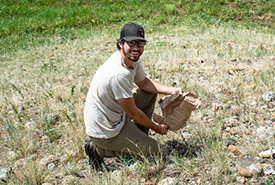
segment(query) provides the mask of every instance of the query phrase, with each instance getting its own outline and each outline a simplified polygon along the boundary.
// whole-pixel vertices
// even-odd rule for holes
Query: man
[[[151,120],[157,96],[157,94],[162,94],[171,95],[175,93],[183,93],[182,89],[165,85],[147,77],[143,69],[139,59],[143,52],[147,41],[145,37],[144,29],[139,25],[134,23],[124,25],[121,30],[120,37],[117,42],[118,51],[112,54],[110,58],[98,69],[93,78],[88,92],[84,112],[84,119],[87,133],[92,140],[85,143],[85,151],[89,158],[90,165],[97,170],[101,168],[104,157],[118,157],[124,155],[135,155],[154,156],[159,154],[159,144],[152,138],[148,136],[149,129],[154,130],[157,134],[166,135],[169,129],[167,125],[160,125],[155,123]],[[131,93],[135,82],[138,88],[137,93]]]

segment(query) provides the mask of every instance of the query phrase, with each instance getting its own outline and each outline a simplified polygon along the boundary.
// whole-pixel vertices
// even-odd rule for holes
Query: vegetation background
[[[274,91],[274,18],[275,0],[209,0],[205,1],[195,0],[142,0],[100,0],[1,0],[0,5],[0,73],[1,78],[0,95],[0,130],[1,174],[6,168],[0,183],[7,184],[156,184],[168,182],[176,184],[234,184],[238,183],[255,184],[272,184],[275,180],[273,175],[256,175],[247,178],[238,173],[238,162],[245,157],[256,158],[259,152],[274,147],[274,136],[262,139],[255,134],[257,128],[262,126],[274,128],[274,104],[266,104],[261,101],[261,96],[268,91]],[[134,166],[117,165],[116,170],[99,173],[89,169],[87,158],[84,153],[85,128],[83,121],[83,108],[90,81],[97,68],[116,50],[115,43],[122,25],[129,22],[140,23],[145,29],[148,41],[142,61],[148,75],[170,85],[181,86],[185,91],[194,92],[202,99],[203,105],[193,114],[187,127],[163,137],[151,136],[163,143],[175,140],[183,144],[187,152],[181,157],[177,152],[171,156],[171,163],[163,164],[160,160],[158,164],[136,162]],[[232,141],[235,146],[245,146],[245,152],[234,153],[228,146]],[[274,158],[260,161],[274,165]],[[160,111],[158,106],[155,111]]]

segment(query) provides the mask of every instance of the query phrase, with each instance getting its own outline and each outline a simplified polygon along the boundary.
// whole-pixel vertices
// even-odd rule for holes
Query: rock
[[[27,157],[27,161],[35,161],[33,160],[37,159],[37,154],[35,153]]]
[[[134,164],[130,164],[129,169],[133,171],[137,171],[136,170],[138,167],[137,163],[132,163]]]
[[[65,154],[61,156],[60,161],[63,165],[64,164],[68,162],[69,160],[68,156],[69,155]]]
[[[262,105],[260,108],[261,112],[265,112],[268,108],[268,106],[266,105]]]
[[[257,135],[260,139],[261,138],[265,139],[269,137],[273,137],[275,133],[274,128],[270,127],[268,127],[264,126],[266,127],[261,127],[257,128],[256,133],[256,137]]]
[[[35,128],[35,123],[33,122],[27,122],[25,125],[25,127],[29,130],[34,130]]]
[[[269,91],[270,92],[266,92],[266,93],[262,95],[262,100],[266,102],[274,101],[275,99],[275,92]]]
[[[152,185],[156,184],[157,179],[155,177],[151,177],[153,178],[150,178],[146,180],[147,179],[142,179],[141,182],[141,184],[148,185]]]
[[[54,163],[50,163],[48,166],[48,170],[50,170],[54,168],[55,168],[55,164]]]
[[[35,131],[38,136],[43,136],[43,134],[44,134],[41,130],[37,129]]]
[[[257,162],[257,161],[251,158],[247,158],[243,159],[239,162],[238,167],[238,171],[241,176],[246,177],[251,177],[260,173],[262,169],[262,167]]]
[[[26,169],[27,168],[26,165],[27,167],[26,163],[27,159],[20,159],[16,161],[15,160],[13,167],[12,166],[12,171],[15,175],[15,176],[19,177],[19,178],[23,176],[22,171],[22,169]]]
[[[163,179],[160,181],[159,181],[158,185],[174,185],[177,181],[177,179],[175,178],[169,177],[164,179]]]
[[[20,159],[16,161],[15,162],[13,167],[13,171],[15,171],[15,169],[24,168],[25,168],[26,164],[26,159]]]
[[[80,178],[84,178],[88,176],[86,175],[89,174],[89,171],[85,170],[80,170],[82,171],[77,172],[76,176]]]
[[[74,176],[70,175],[66,176],[62,179],[62,185],[75,184],[76,184],[76,183],[78,180],[78,178]]]
[[[229,158],[235,158],[236,157],[234,153],[230,152],[227,154],[228,159]]]
[[[237,142],[235,138],[228,138],[226,142],[227,144],[227,146],[232,145],[233,145]]]
[[[240,106],[232,105],[234,106],[231,106],[230,110],[231,108],[231,114],[237,116],[239,116],[241,112]]]
[[[50,138],[48,136],[44,135],[45,136],[42,136],[41,140],[42,146],[47,146],[50,142]]]
[[[243,184],[247,181],[246,180],[244,177],[239,176],[238,175],[236,179],[238,183]]]
[[[45,183],[46,182],[52,182],[56,181],[56,177],[50,174],[48,175],[44,178]]]
[[[17,153],[13,151],[9,151],[7,157],[8,155],[8,159],[11,160],[16,160],[16,159],[18,155]]]
[[[262,164],[263,171],[265,175],[271,175],[275,174],[274,166],[271,164]]]
[[[60,119],[59,115],[58,115],[54,113],[51,113],[47,114],[44,118],[46,122],[52,124],[56,124]]]
[[[61,160],[52,155],[49,156],[46,156],[40,160],[38,164],[42,167],[44,167],[49,168],[49,165],[51,165],[50,168],[52,167],[53,167],[53,162],[54,164],[54,165],[60,161]]]
[[[239,146],[229,145],[228,147],[230,151],[236,155],[245,155],[247,153],[247,149],[245,147],[241,146]]]
[[[8,175],[11,171],[11,169],[9,168],[4,168],[0,170],[0,180],[5,181],[7,181],[8,177]]]
[[[221,109],[223,109],[223,105],[219,103],[212,103],[212,106],[215,111],[217,111]]]
[[[236,117],[234,115],[233,117],[227,118],[225,118],[225,121],[223,126],[226,127],[233,127],[238,125],[238,121]]]
[[[187,139],[191,137],[193,135],[188,132],[184,132],[183,134],[182,132],[182,137],[185,139]]]
[[[268,150],[264,151],[260,153],[259,152],[259,157],[264,158],[270,158],[275,157],[275,148],[271,148]]]
[[[233,133],[231,128],[230,127],[226,127],[225,130],[227,132],[230,134],[232,134]]]
[[[202,179],[198,179],[196,183],[199,184],[201,184],[203,182]]]
[[[25,107],[21,106],[18,108],[18,110],[21,114],[25,109]]]
[[[116,170],[112,172],[111,177],[112,181],[118,183],[120,183],[122,179],[122,171],[120,170]]]

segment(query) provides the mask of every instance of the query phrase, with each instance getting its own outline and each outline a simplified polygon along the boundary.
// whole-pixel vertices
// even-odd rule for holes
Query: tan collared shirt
[[[140,62],[134,62],[132,68],[130,69],[126,66],[120,55],[119,51],[114,52],[110,58],[98,69],[93,78],[87,95],[86,102],[84,110],[84,119],[86,128],[86,132],[89,136],[97,138],[111,138],[116,136],[120,131],[124,124],[125,119],[126,115],[122,108],[119,104],[117,100],[123,98],[132,98],[133,96],[132,90],[135,82],[139,82],[145,79],[146,75]]]

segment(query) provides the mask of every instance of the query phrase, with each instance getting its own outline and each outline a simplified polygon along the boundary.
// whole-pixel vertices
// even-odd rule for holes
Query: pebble
[[[78,174],[75,176],[82,178],[88,177],[87,176],[88,173],[90,173],[86,170],[82,170],[76,173]]]
[[[231,135],[236,135],[239,131],[237,127],[231,127],[233,128],[229,127],[226,127],[225,130],[226,131]]]
[[[264,158],[270,158],[275,157],[275,148],[271,148],[268,150],[264,151],[260,153],[259,152],[259,157]]]
[[[77,182],[78,178],[72,175],[67,175],[69,176],[65,176],[62,180],[62,184],[61,182],[62,185],[75,184]]]
[[[24,106],[20,106],[18,109],[18,110],[20,113],[24,111],[25,109],[25,107]]]
[[[8,175],[11,171],[11,169],[9,168],[4,168],[0,170],[0,180],[5,181],[7,181],[8,177]]]
[[[49,169],[47,170],[50,170],[55,168],[55,164],[54,163],[50,163],[47,168]]]
[[[212,103],[212,107],[213,107],[215,111],[217,111],[221,109],[223,109],[223,105],[220,103]]]
[[[238,121],[234,115],[233,117],[227,118],[225,118],[224,127],[233,127],[238,125]]]
[[[42,135],[41,142],[43,146],[47,146],[50,142],[50,138],[48,136],[44,135],[43,137]]]
[[[238,167],[238,171],[241,176],[246,177],[251,177],[260,173],[262,169],[262,167],[257,162],[257,161],[251,158],[247,158],[243,159],[239,162]]]
[[[263,126],[256,129],[256,136],[258,136],[260,138],[267,139],[265,138],[273,137],[275,133],[274,128],[265,126]]]
[[[68,155],[66,154],[62,155],[60,158],[60,162],[64,164],[68,162],[69,160]]]
[[[228,138],[226,141],[227,146],[232,145],[233,145],[237,142],[236,139],[231,137],[232,138]]]
[[[50,113],[46,115],[45,114],[44,120],[45,118],[45,121],[52,124],[56,124],[59,120],[60,119],[59,115],[58,115],[54,113]]]
[[[196,183],[199,184],[201,184],[203,182],[202,179],[198,179]]]
[[[35,123],[33,122],[27,122],[25,125],[25,127],[29,130],[34,130],[35,128]]]
[[[24,168],[26,164],[26,160],[24,159],[20,159],[16,161],[15,161],[13,169],[16,169],[22,167]]]
[[[241,176],[237,176],[237,178],[236,179],[238,183],[243,184],[247,181],[246,180],[245,178]]]
[[[8,155],[9,160],[16,160],[16,159],[18,155],[17,153],[13,151],[9,151],[7,157]]]
[[[52,182],[56,180],[56,177],[52,175],[49,175],[45,177],[44,180],[45,181],[47,182],[50,181]]]
[[[266,105],[262,105],[260,108],[261,111],[266,111],[268,108],[268,106]]]
[[[266,102],[274,101],[275,99],[275,92],[269,91],[270,92],[266,92],[266,93],[262,95],[262,100]]]
[[[192,135],[191,133],[187,132],[183,132],[182,135],[183,138],[186,139],[190,138]]]
[[[232,135],[233,133],[232,129],[230,128],[232,127],[226,127],[225,131]]]
[[[170,177],[163,179],[157,184],[160,185],[174,185],[177,181],[177,179],[175,178]]]
[[[52,155],[48,156],[46,156],[39,161],[39,165],[43,167],[48,167],[49,164],[52,164],[52,161],[55,161],[55,157]]]
[[[132,163],[134,164],[130,164],[129,169],[133,171],[137,171],[136,170],[138,167],[137,163]]]
[[[44,134],[41,130],[37,129],[35,131],[38,136],[43,136],[43,134]]]
[[[239,146],[229,145],[228,147],[230,151],[236,155],[245,155],[247,153],[247,149],[245,147],[241,146]]]
[[[122,171],[120,170],[116,170],[112,172],[111,177],[112,181],[115,182],[119,183],[121,181],[122,175]]]
[[[275,175],[275,173],[274,166],[271,164],[262,164],[262,167],[265,175]]]
[[[231,105],[231,110],[232,112],[231,111],[232,115],[239,116],[241,112],[240,106],[233,105],[232,107]]]

